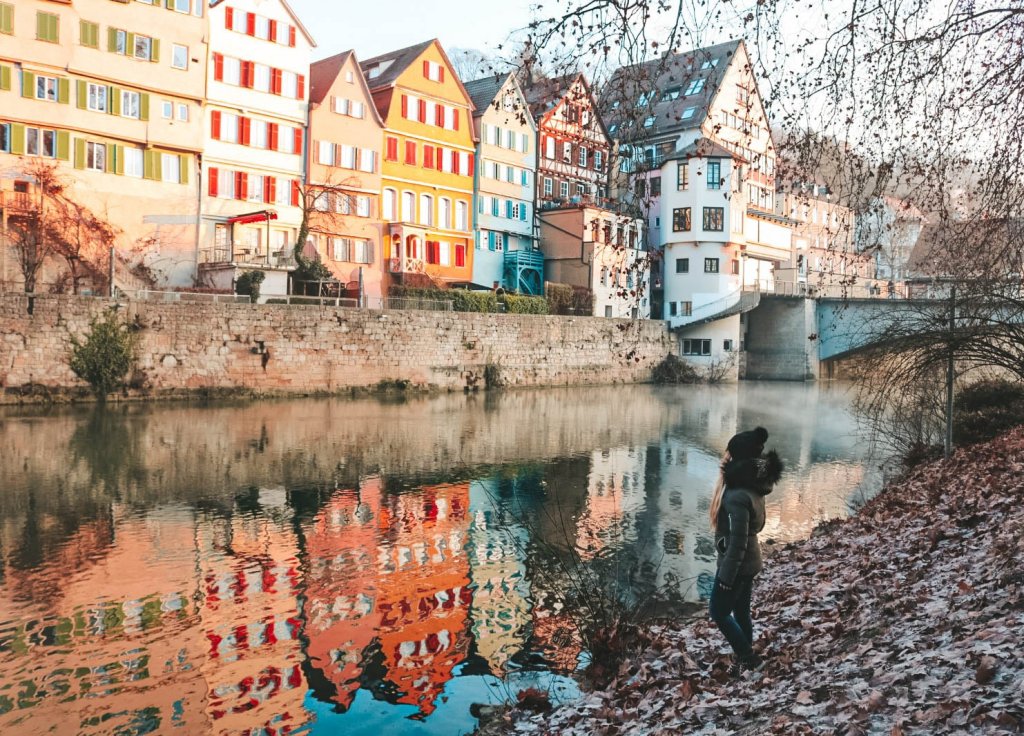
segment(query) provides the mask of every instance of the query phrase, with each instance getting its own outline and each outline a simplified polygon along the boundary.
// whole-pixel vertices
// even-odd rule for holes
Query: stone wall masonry
[[[26,387],[44,387],[48,390],[73,390],[83,385],[67,367],[71,336],[85,336],[93,318],[114,307],[138,333],[137,362],[146,391],[155,395],[223,390],[270,394],[334,393],[390,381],[408,381],[416,387],[450,390],[485,388],[487,367],[506,386],[541,386],[648,382],[653,366],[674,350],[674,341],[663,322],[582,317],[340,309],[332,307],[230,304],[159,303],[71,297],[35,297],[30,315],[27,296],[0,294],[0,388],[9,401],[26,393]]]

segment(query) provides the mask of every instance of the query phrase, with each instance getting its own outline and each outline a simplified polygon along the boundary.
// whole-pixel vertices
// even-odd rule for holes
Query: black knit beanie
[[[733,460],[740,460],[754,458],[762,453],[769,435],[766,429],[759,426],[752,430],[739,433],[733,436],[728,443],[727,449]]]

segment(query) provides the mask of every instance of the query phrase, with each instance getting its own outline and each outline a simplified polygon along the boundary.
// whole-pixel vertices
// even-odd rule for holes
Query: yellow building
[[[422,283],[424,274],[431,279],[453,283],[468,283],[472,278],[473,236],[472,205],[475,140],[472,121],[473,103],[437,39],[369,59],[361,65],[384,125],[381,203],[382,216],[387,228],[385,269],[392,282]]]
[[[69,197],[111,223],[118,231],[116,246],[122,256],[137,255],[161,281],[190,284],[195,267],[198,219],[197,156],[202,150],[201,118],[206,60],[204,4],[201,0],[171,0],[155,3],[113,3],[108,0],[77,0],[73,3],[36,0],[0,1],[0,213],[5,236],[11,219],[32,210],[34,184],[24,173],[34,159],[53,159],[66,179]],[[21,275],[6,241],[0,249],[0,280],[17,289]],[[60,274],[59,262],[44,271],[38,290],[51,287]],[[115,280],[120,286],[133,285],[124,272]]]

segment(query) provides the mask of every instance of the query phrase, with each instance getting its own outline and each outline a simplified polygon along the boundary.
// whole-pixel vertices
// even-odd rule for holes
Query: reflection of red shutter
[[[214,65],[214,77],[215,81],[223,81],[223,70],[224,58],[222,54],[218,53],[214,53],[213,57]]]
[[[300,128],[293,128],[294,142],[294,153],[301,154],[303,146],[303,130]]]
[[[303,99],[305,95],[305,75],[298,75],[297,82],[297,99]]]
[[[280,95],[282,91],[282,84],[283,74],[281,69],[275,68],[271,68],[271,93]]]
[[[296,28],[293,26],[289,26],[289,41],[288,45],[295,48],[296,42]]]
[[[268,123],[268,145],[271,150],[278,150],[279,146],[279,124],[275,123]]]
[[[273,42],[277,42],[277,21],[272,19],[269,22],[269,40]]]
[[[218,197],[218,169],[212,166],[208,171],[208,193],[210,197]]]
[[[233,28],[234,8],[228,7],[225,11],[225,29],[232,30]]]
[[[291,202],[292,206],[300,206],[300,188],[298,180],[291,180]]]
[[[221,111],[217,110],[213,110],[211,113],[211,137],[215,140],[220,140],[221,136]]]
[[[247,35],[254,36],[255,34],[255,29],[256,17],[254,13],[251,12],[247,13],[246,31]]]

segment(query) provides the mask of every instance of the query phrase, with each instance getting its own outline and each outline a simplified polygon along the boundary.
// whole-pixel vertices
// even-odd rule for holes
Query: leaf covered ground
[[[762,671],[730,676],[727,649],[721,636],[707,618],[653,629],[653,644],[623,668],[609,687],[545,715],[513,710],[505,727],[511,732],[566,735],[759,734],[1000,734],[1024,731],[1024,427],[991,442],[959,450],[950,459],[925,465],[886,489],[851,518],[821,526],[810,539],[789,545],[770,556],[755,588],[755,623],[759,648],[768,660]]]

